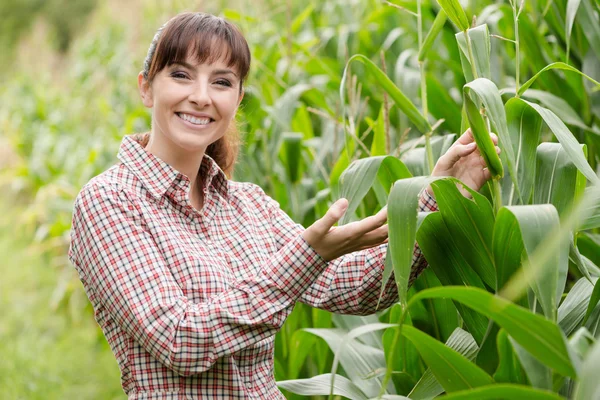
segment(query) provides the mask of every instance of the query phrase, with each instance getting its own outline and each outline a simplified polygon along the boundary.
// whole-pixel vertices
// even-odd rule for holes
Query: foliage
[[[239,119],[245,142],[234,179],[253,181],[262,186],[295,220],[307,226],[326,212],[328,205],[343,194],[351,202],[343,223],[373,214],[388,204],[390,244],[383,277],[396,279],[400,303],[369,317],[339,316],[298,304],[276,339],[275,375],[291,399],[297,394],[335,394],[353,398],[431,398],[448,391],[450,398],[583,398],[599,388],[586,367],[597,365],[600,312],[597,278],[600,274],[600,198],[597,173],[600,141],[600,6],[594,1],[541,0],[498,2],[487,5],[474,2],[465,10],[459,1],[398,0],[396,8],[371,0],[279,3],[273,0],[242,12],[223,8],[221,14],[239,24],[250,41],[254,63]],[[73,42],[70,78],[56,85],[40,73],[41,84],[33,84],[24,72],[1,92],[0,126],[21,159],[20,164],[5,174],[12,185],[34,199],[20,222],[35,235],[35,247],[51,256],[66,278],[56,283],[64,308],[78,289],[65,256],[72,200],[84,182],[113,164],[121,135],[149,129],[149,114],[137,97],[134,81],[152,32],[130,53],[128,30],[103,9],[96,14],[95,29]],[[462,196],[457,180],[428,178],[431,167],[457,136],[472,125],[495,179],[479,193]],[[409,259],[416,237],[431,267],[409,288]],[[418,193],[431,183],[441,211],[421,216],[415,212]],[[500,159],[485,138],[488,131],[497,132],[502,150]],[[149,6],[142,12],[159,26],[164,18],[160,11]]]

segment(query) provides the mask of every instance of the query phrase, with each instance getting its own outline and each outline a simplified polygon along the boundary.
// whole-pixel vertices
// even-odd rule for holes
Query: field
[[[323,216],[335,199],[347,197],[350,206],[340,224],[366,218],[388,205],[390,237],[382,281],[395,280],[399,301],[389,309],[362,316],[337,315],[298,303],[276,338],[275,379],[288,398],[413,399],[445,398],[452,399],[600,399],[597,371],[600,366],[600,176],[600,3],[596,0],[513,0],[489,2],[397,0],[392,3],[370,0],[222,2],[79,1],[70,5],[67,1],[9,0],[0,5],[0,42],[7,48],[0,58],[0,201],[0,385],[0,399],[125,399],[120,387],[118,366],[97,324],[78,277],[66,256],[74,197],[85,183],[117,161],[116,154],[122,135],[149,130],[152,113],[142,105],[135,81],[155,29],[180,11],[201,10],[220,15],[239,25],[250,43],[253,62],[238,120],[244,143],[233,179],[257,183],[297,222],[307,227]],[[469,126],[493,177],[478,193],[452,178],[431,178],[434,164]],[[409,287],[410,261],[416,240],[431,266]],[[441,211],[417,214],[417,195],[430,184]],[[497,133],[502,151],[498,157],[488,133]]]

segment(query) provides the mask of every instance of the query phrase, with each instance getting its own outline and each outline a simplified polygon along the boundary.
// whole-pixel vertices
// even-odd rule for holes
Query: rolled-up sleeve
[[[381,293],[385,260],[388,245],[386,244],[348,254],[328,262],[326,268],[320,275],[306,290],[298,300],[315,307],[342,314],[366,315],[390,306],[396,302],[398,298],[393,272],[386,285],[383,296],[378,308],[379,297]],[[301,224],[295,223],[280,207],[279,203],[263,193],[269,211],[274,233],[278,246],[282,246],[296,239],[304,230]],[[409,286],[426,267],[427,263],[418,245],[416,243],[413,254]],[[437,203],[425,190],[419,200],[419,211],[424,212],[437,211]]]
[[[119,327],[134,339],[155,358],[183,377],[207,371],[218,358],[238,351],[273,335],[279,330],[298,299],[324,270],[327,264],[300,235],[296,235],[277,251],[256,276],[240,279],[228,289],[204,303],[192,303],[183,293],[173,276],[153,237],[148,231],[137,207],[124,190],[98,183],[85,185],[75,201],[68,258],[77,270],[97,314],[102,309]]]

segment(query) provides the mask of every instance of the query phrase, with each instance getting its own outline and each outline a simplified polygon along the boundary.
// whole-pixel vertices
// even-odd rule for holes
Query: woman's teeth
[[[211,118],[197,118],[186,114],[180,113],[176,113],[180,118],[189,122],[196,125],[206,125],[211,122]]]

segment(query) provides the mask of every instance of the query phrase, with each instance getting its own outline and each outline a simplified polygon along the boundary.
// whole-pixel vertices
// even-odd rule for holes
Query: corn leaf
[[[342,225],[348,223],[353,216],[361,201],[373,185],[375,179],[378,179],[388,193],[392,184],[397,180],[411,177],[410,173],[404,164],[398,159],[392,156],[377,156],[357,160],[351,163],[345,171],[341,175],[339,181],[339,194],[340,198],[346,198],[349,202],[348,208],[338,224]]]
[[[411,302],[428,298],[451,298],[491,318],[500,326],[505,329],[512,338],[539,360],[562,375],[576,377],[577,373],[567,350],[565,337],[557,325],[539,315],[533,313],[504,299],[477,288],[467,287],[445,287],[429,289],[418,293],[412,298]]]
[[[454,350],[465,357],[470,361],[474,361],[476,354],[479,349],[472,335],[460,328],[456,328],[446,342],[446,346]],[[437,396],[443,393],[444,389],[437,380],[431,368],[428,368],[414,387],[408,396],[414,400],[429,399]]]
[[[470,25],[464,10],[463,9],[458,0],[438,0],[438,4],[440,5],[447,15],[450,20],[462,31],[468,30]]]
[[[432,25],[424,40],[421,48],[418,54],[418,60],[421,62],[425,60],[427,54],[434,42],[437,37],[443,28],[447,18],[445,11],[441,9],[436,16]]]
[[[580,144],[567,127],[556,115],[549,110],[534,103],[526,101],[525,102],[538,113],[562,145],[564,150],[571,160],[584,175],[589,180],[594,184],[600,183],[600,180],[588,163],[584,153]]]
[[[467,391],[456,392],[443,397],[444,399],[451,400],[485,400],[508,399],[546,400],[564,400],[563,397],[549,391],[544,391],[526,386],[506,384],[498,384],[489,386],[480,387]]]
[[[592,299],[592,295],[597,278],[592,278],[592,283],[586,278],[580,278],[573,286],[560,306],[558,310],[558,321],[559,325],[565,334],[568,336],[583,324],[583,321],[586,315],[586,311]]]
[[[395,182],[391,190],[388,200],[388,215],[389,237],[388,244],[390,251],[393,265],[394,275],[398,289],[399,298],[400,304],[406,304],[407,300],[408,283],[410,275],[417,228],[418,201],[420,193],[432,182],[440,178],[428,177],[413,177],[415,178],[402,179]]]
[[[526,82],[519,88],[518,95],[521,96],[536,80],[541,74],[549,70],[555,69],[566,70],[578,73],[580,75],[596,85],[600,87],[600,82],[599,82],[580,71],[576,68],[562,62],[557,62],[546,66],[542,69]]]
[[[524,245],[523,263],[526,273],[532,273],[529,267],[529,258],[544,240],[548,234],[555,230],[559,229],[559,219],[555,207],[547,205],[523,206],[511,206],[502,208],[498,213],[496,223],[495,232],[502,237],[506,237],[507,233],[502,231],[518,226]],[[532,279],[532,288],[541,304],[545,316],[552,321],[556,321],[556,315],[557,303],[564,288],[568,266],[568,242],[547,251],[553,252],[554,257],[545,264],[543,271],[539,271]]]
[[[467,198],[457,189],[457,184],[463,185],[457,180],[439,180],[431,184],[441,214],[453,242],[463,258],[477,273],[484,283],[493,289],[496,285],[495,270],[492,249],[492,244],[494,221],[494,215],[491,204],[484,196],[462,185],[471,194],[472,199]]]
[[[492,126],[499,138],[499,145],[502,150],[500,156],[503,162],[507,166],[518,198],[522,198],[516,171],[516,164],[512,141],[508,129],[505,109],[496,85],[491,81],[484,78],[479,78],[465,85],[463,91],[467,96],[474,92],[484,105],[486,110],[486,114],[489,118]],[[487,152],[489,151],[488,157],[492,158],[492,152],[497,156],[492,144],[492,149],[483,149]]]
[[[485,291],[485,286],[482,280],[468,263],[464,259],[456,247],[440,213],[436,212],[428,215],[422,223],[417,233],[418,242],[431,268],[443,285],[462,285],[481,288]],[[460,303],[454,302],[468,330],[473,336],[478,344],[482,344],[488,325],[488,319]]]
[[[471,82],[476,78],[482,78],[491,79],[490,52],[491,46],[488,25],[484,24],[470,29],[466,31],[470,39],[477,77],[473,76],[465,32],[459,32],[455,35],[460,51],[459,53],[464,76],[467,82]]]
[[[464,356],[428,335],[411,326],[406,325],[402,327],[402,334],[413,343],[422,357],[446,392],[451,392],[461,390],[468,389],[493,383],[493,379],[484,371]]]
[[[345,84],[350,65],[354,61],[358,61],[364,64],[367,70],[375,79],[386,93],[390,96],[397,106],[409,119],[421,133],[426,133],[432,130],[428,121],[421,114],[416,107],[392,81],[386,74],[369,59],[365,55],[357,54],[350,58],[346,64],[340,86],[340,97],[342,101],[342,107],[344,108],[345,102],[345,98],[344,94]]]
[[[542,122],[541,117],[519,98],[511,98],[505,105],[508,129],[512,144],[515,157],[515,165],[522,197],[522,202],[515,198],[515,193],[514,188],[511,183],[509,189],[502,192],[504,204],[510,205],[517,204],[528,204],[533,191],[536,163],[536,148],[540,139]],[[509,179],[503,181],[510,183]]]
[[[588,353],[586,358],[583,363],[582,368],[582,373],[579,381],[576,387],[573,398],[575,400],[584,400],[600,398],[600,381],[597,373],[600,368],[600,341],[599,339]]]
[[[281,388],[296,394],[307,396],[318,395],[328,395],[330,392],[331,374],[323,374],[306,379],[301,379],[278,381],[277,385]],[[367,400],[368,398],[351,380],[338,374],[335,378],[335,385],[332,392],[336,395],[343,396],[353,400]]]

